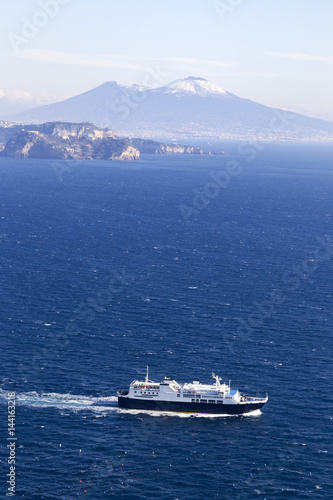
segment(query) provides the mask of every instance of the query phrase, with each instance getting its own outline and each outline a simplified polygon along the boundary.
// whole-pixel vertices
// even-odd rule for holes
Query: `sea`
[[[333,144],[254,143],[220,143],[226,155],[143,155],[139,162],[64,161],[0,158],[0,224],[1,335],[0,444],[1,498],[22,497],[29,500],[120,499],[164,499],[169,500],[218,499],[333,499],[333,406],[332,402],[333,244]],[[210,383],[213,371],[244,394],[269,397],[261,412],[237,417],[118,410],[116,391],[127,388],[134,379],[143,379],[148,364],[150,380],[160,381],[167,375],[181,383],[195,380]]]

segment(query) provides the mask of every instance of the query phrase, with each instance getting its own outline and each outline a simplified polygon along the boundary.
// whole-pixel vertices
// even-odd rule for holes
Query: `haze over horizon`
[[[0,84],[0,114],[5,115],[64,99],[91,89],[107,81],[115,81],[125,85],[138,84],[159,87],[177,79],[192,75],[208,79],[227,91],[269,106],[281,107],[320,118],[333,119],[333,106],[331,97],[333,57],[331,53],[333,4],[327,0],[321,0],[320,4],[307,0],[296,0],[291,4],[287,0],[267,2],[259,0],[250,3],[243,0],[196,0],[179,2],[162,0],[157,4],[151,0],[115,2],[100,0],[97,7],[86,0],[16,0],[14,8],[1,8],[3,23],[1,30],[4,50],[1,55],[2,68],[6,68]]]

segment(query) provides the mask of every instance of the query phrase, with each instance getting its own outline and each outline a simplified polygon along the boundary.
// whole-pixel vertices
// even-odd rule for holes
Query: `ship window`
[[[209,403],[215,403],[215,400],[208,400]]]
[[[222,404],[223,404],[223,401],[217,401],[217,403]]]
[[[136,389],[134,392],[137,393]]]
[[[207,400],[205,399],[201,399],[201,403],[207,403]]]
[[[195,402],[195,399],[192,399],[191,402]]]
[[[180,394],[177,394],[177,397],[180,397]]]

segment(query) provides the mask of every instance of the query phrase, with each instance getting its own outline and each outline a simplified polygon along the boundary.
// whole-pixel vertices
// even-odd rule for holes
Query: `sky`
[[[116,81],[121,84],[129,85],[133,83],[157,87],[187,76],[199,76],[212,81],[231,93],[271,106],[283,107],[313,116],[333,118],[333,32],[332,28],[333,0],[120,0],[5,0],[0,3],[1,68],[0,91],[0,115],[63,99],[91,89],[107,81]]]

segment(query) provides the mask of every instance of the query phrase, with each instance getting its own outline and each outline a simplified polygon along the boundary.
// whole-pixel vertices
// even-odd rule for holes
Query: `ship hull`
[[[240,415],[259,410],[263,407],[266,401],[260,402],[252,402],[236,404],[194,403],[190,402],[153,400],[135,399],[118,396],[118,407],[123,409],[146,410],[153,411],[178,412],[212,414],[235,415]]]

